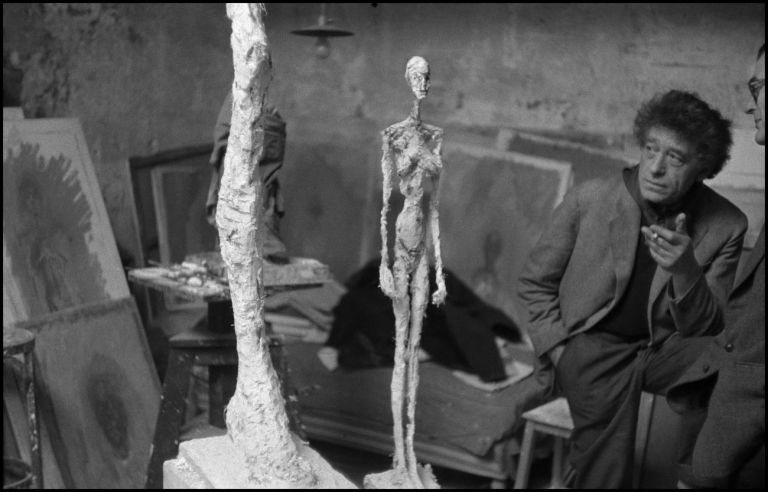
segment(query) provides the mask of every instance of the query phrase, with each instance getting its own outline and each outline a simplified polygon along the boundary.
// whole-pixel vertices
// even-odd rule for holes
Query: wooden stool
[[[191,331],[179,333],[169,339],[170,349],[168,364],[164,379],[161,404],[156,424],[145,488],[162,488],[164,462],[177,456],[181,429],[188,404],[187,398],[193,365],[207,366],[209,375],[209,425],[225,429],[224,408],[234,393],[237,374],[236,336],[234,332],[213,332],[198,323]],[[291,430],[300,430],[297,411],[288,387],[282,338],[270,335],[269,340],[271,360],[281,382],[281,387],[286,403]],[[304,438],[303,432],[298,431],[299,436]]]
[[[563,396],[550,402],[524,413],[522,417],[526,420],[523,442],[514,484],[514,489],[522,489],[526,488],[533,456],[534,434],[537,431],[554,436],[553,458],[550,488],[565,488],[563,482],[564,456],[564,445],[566,440],[570,438],[574,427],[567,401]],[[644,391],[640,395],[634,454],[634,464],[635,470],[633,484],[634,488],[639,488],[641,471],[644,464],[655,399],[655,395]]]
[[[236,338],[234,333],[214,333],[198,325],[191,331],[177,334],[169,339],[170,349],[168,364],[163,384],[161,404],[156,424],[145,488],[162,488],[162,468],[164,462],[175,457],[178,452],[180,432],[186,411],[189,382],[192,375],[192,367],[196,364],[208,367],[209,375],[209,423],[224,428],[223,410],[226,398],[224,384],[226,379],[230,380],[233,388],[237,363]],[[230,378],[224,376],[228,371]],[[233,393],[230,387],[229,396]]]
[[[514,481],[514,489],[526,489],[532,462],[535,437],[535,432],[540,432],[554,436],[554,447],[550,488],[563,488],[564,444],[570,437],[574,427],[567,401],[564,396],[526,412],[522,416],[526,422],[518,466]]]
[[[43,488],[41,452],[39,437],[39,430],[37,413],[33,352],[35,340],[35,336],[32,332],[22,329],[3,329],[3,358],[18,363],[14,356],[21,354],[24,361],[21,365],[22,383],[26,397],[31,457],[31,469],[32,473],[31,488]]]

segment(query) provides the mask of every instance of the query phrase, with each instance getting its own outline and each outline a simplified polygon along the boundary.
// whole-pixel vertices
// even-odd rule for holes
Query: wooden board
[[[571,168],[570,163],[516,153],[448,143],[443,149],[444,170],[439,188],[441,241],[444,265],[474,290],[485,301],[501,309],[518,323],[525,319],[523,308],[517,300],[517,279],[530,250],[539,237],[554,208],[562,200],[571,181]]]
[[[66,465],[76,488],[143,488],[160,400],[160,387],[134,301],[129,298],[116,301],[108,301],[65,310],[17,325],[36,333],[35,357],[38,363],[37,380],[41,401],[49,401],[54,423],[65,445]]]
[[[83,304],[130,296],[110,225],[79,121],[74,119],[38,119],[34,120],[3,121],[3,307],[4,323],[26,320]]]

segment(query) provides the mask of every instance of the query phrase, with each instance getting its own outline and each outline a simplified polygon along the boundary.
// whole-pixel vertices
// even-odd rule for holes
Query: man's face
[[[749,81],[750,91],[752,94],[752,102],[747,109],[747,113],[752,114],[755,120],[756,131],[755,140],[759,145],[765,145],[765,54],[763,53],[757,61],[754,67],[753,74]]]
[[[706,173],[701,163],[695,158],[692,146],[680,138],[675,132],[663,127],[655,126],[648,130],[643,147],[639,167],[639,186],[642,198],[649,202],[662,205],[670,205],[679,201],[696,181],[704,178]]]

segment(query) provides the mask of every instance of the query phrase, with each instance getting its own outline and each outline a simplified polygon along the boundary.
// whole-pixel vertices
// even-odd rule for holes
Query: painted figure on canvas
[[[92,302],[106,298],[102,273],[98,261],[89,250],[87,242],[92,229],[91,214],[81,186],[72,173],[72,160],[62,154],[47,157],[41,154],[39,145],[23,142],[15,148],[8,148],[4,161],[4,240],[9,262],[9,272],[13,275],[26,313],[23,317],[30,317],[50,313],[86,302]]]
[[[31,274],[36,298],[41,301],[50,313],[76,304],[74,289],[70,288],[66,280],[69,261],[66,254],[68,242],[64,234],[49,223],[49,213],[47,213],[47,205],[39,186],[30,175],[22,176],[19,184],[18,209],[21,220],[19,231],[20,237],[27,247],[27,265]]]
[[[383,180],[383,207],[381,213],[382,252],[380,270],[380,285],[383,292],[392,299],[396,325],[396,340],[393,375],[391,383],[395,449],[393,471],[366,477],[376,486],[436,488],[437,484],[428,467],[419,468],[414,450],[416,392],[418,385],[418,361],[420,336],[429,292],[429,265],[428,256],[431,250],[435,259],[437,289],[432,296],[432,304],[439,305],[444,302],[446,294],[440,249],[438,215],[438,186],[442,165],[440,158],[443,132],[440,128],[422,123],[420,116],[420,103],[427,95],[430,84],[429,66],[424,58],[416,56],[408,60],[405,76],[415,97],[411,113],[407,119],[383,130],[382,164]],[[393,265],[390,270],[387,242],[387,216],[394,169],[400,179],[399,188],[405,199],[402,210],[397,218]],[[424,195],[429,195],[427,210],[425,210]],[[431,249],[427,243],[431,236]],[[402,425],[405,413],[406,425]]]

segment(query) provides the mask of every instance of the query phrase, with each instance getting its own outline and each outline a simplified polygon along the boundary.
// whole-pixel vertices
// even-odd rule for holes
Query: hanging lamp
[[[331,25],[333,23],[333,19],[326,17],[326,3],[321,3],[321,13],[318,19],[318,24],[292,31],[290,32],[297,35],[318,37],[315,44],[315,53],[317,57],[323,59],[328,57],[330,53],[330,45],[328,38],[333,37],[352,36],[354,32],[339,29]]]

